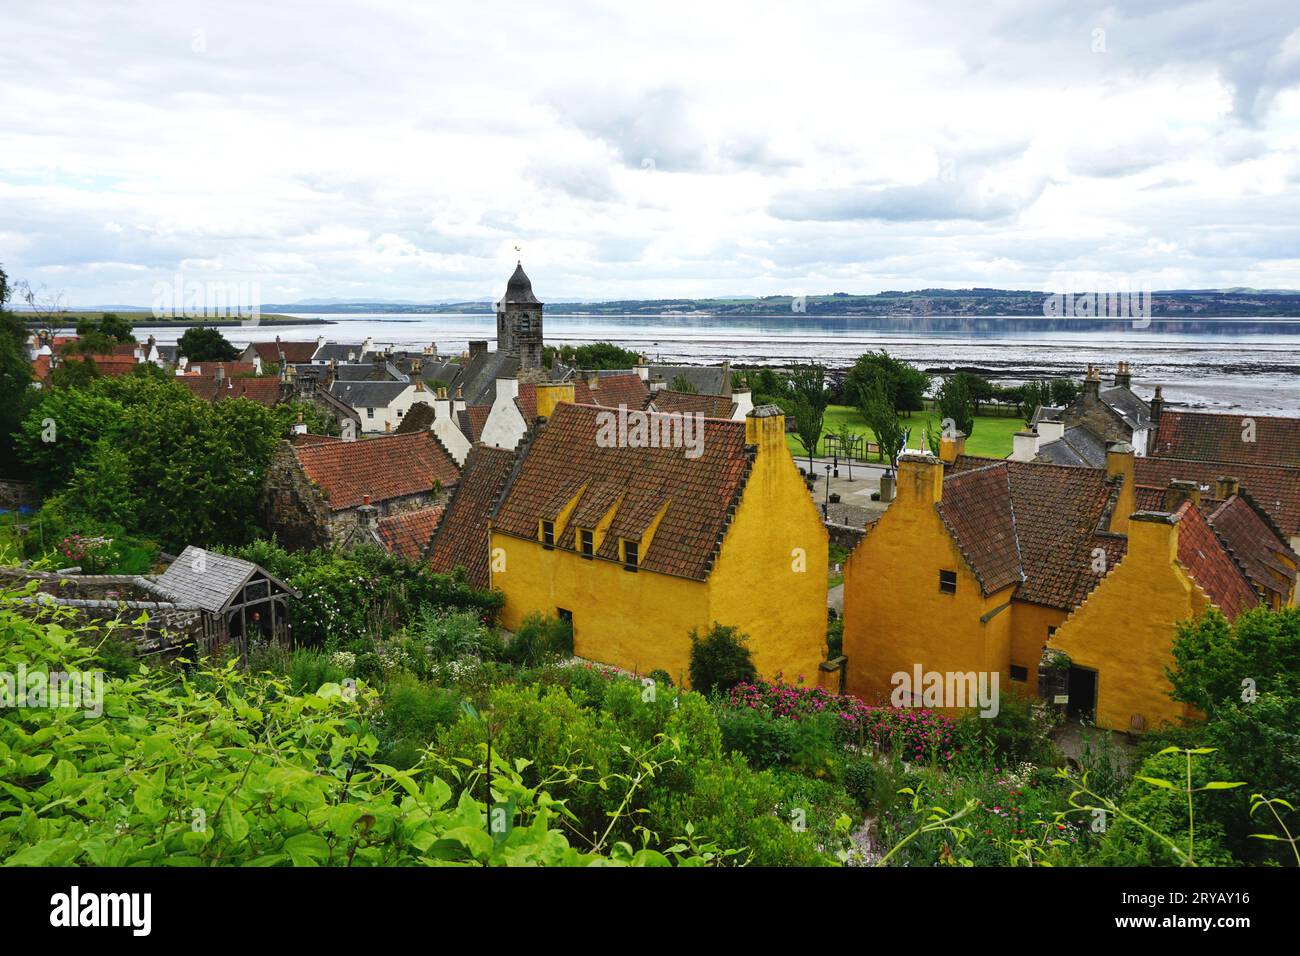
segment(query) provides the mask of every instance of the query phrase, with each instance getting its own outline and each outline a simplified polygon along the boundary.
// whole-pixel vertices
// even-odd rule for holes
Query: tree
[[[954,428],[962,432],[968,437],[973,434],[975,423],[974,405],[966,381],[958,374],[944,380],[937,394],[937,404],[944,428],[948,429],[948,422]]]
[[[1051,381],[1051,404],[1055,406],[1066,406],[1073,402],[1077,397],[1079,393],[1078,383],[1071,379],[1065,378],[1057,378]]]
[[[893,358],[884,350],[862,354],[845,377],[844,390],[851,404],[860,405],[864,390],[877,380],[882,384],[887,402],[896,413],[909,413],[924,409],[924,395],[929,386],[929,376],[911,364]]]
[[[549,368],[557,361],[582,369],[628,369],[637,365],[641,358],[638,352],[623,349],[609,342],[597,342],[579,346],[546,346],[543,351],[543,363]]]
[[[1020,410],[1023,420],[1027,425],[1031,423],[1037,408],[1052,405],[1051,385],[1045,381],[1030,381],[1023,386]]]
[[[7,275],[0,265],[0,476],[17,478],[23,476],[15,471],[18,461],[13,434],[36,398],[31,388],[32,372],[27,342],[28,334],[23,322],[7,308],[11,293]]]
[[[973,408],[974,414],[979,415],[981,404],[993,400],[996,396],[997,392],[996,388],[989,379],[969,372],[959,372],[953,377],[962,380],[970,397]]]
[[[691,645],[689,671],[692,689],[707,696],[717,691],[725,691],[740,683],[756,681],[757,672],[747,645],[749,637],[732,626],[724,626],[716,622],[702,638],[694,627],[690,634]]]
[[[15,438],[18,455],[29,466],[33,482],[42,493],[48,493],[63,486],[101,440],[115,437],[123,427],[126,411],[121,404],[87,389],[52,389],[44,393],[40,401],[23,420]]]
[[[202,326],[188,328],[178,342],[178,353],[187,357],[191,363],[209,361],[233,361],[239,354],[238,350],[224,337],[218,329]]]
[[[888,396],[882,374],[878,370],[875,377],[860,385],[858,410],[875,437],[882,457],[891,473],[904,446],[905,438],[904,429]]]
[[[77,467],[62,496],[64,514],[74,517],[85,517],[101,523],[108,522],[126,529],[135,527],[139,503],[131,486],[130,470],[127,456],[113,445],[109,439],[101,439],[81,465]]]
[[[79,338],[95,335],[103,336],[114,344],[129,343],[135,342],[131,323],[114,313],[103,313],[100,317],[84,316],[77,323],[76,330]]]
[[[825,386],[825,371],[822,366],[810,364],[797,364],[787,376],[787,386],[794,400],[793,415],[797,436],[809,458],[810,469],[822,432],[825,412],[829,402],[829,395]]]
[[[691,394],[695,394],[697,390],[694,385],[686,375],[678,373],[669,384],[669,388],[674,391]]]

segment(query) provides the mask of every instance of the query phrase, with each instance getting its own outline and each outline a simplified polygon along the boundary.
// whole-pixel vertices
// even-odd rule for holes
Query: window
[[[544,547],[551,550],[554,546],[554,522],[542,519],[540,528],[541,541]]]
[[[591,559],[594,555],[594,532],[589,529],[580,529],[578,533],[580,553],[586,558]]]
[[[367,417],[368,419],[372,419],[376,416],[374,414],[375,410],[372,406],[366,409]]]
[[[638,542],[627,540],[623,540],[624,560],[624,569],[633,572],[637,572],[639,560]]]
[[[1049,640],[1054,636],[1057,630],[1056,626],[1049,626],[1047,629],[1047,633]]]
[[[939,575],[939,588],[941,593],[954,594],[957,588],[957,576],[955,571],[940,570]]]
[[[573,615],[571,610],[557,607],[557,616],[560,621],[565,622],[572,625]]]
[[[1028,668],[1012,664],[1009,668],[1010,676],[1011,680],[1021,682],[1027,681],[1028,677]]]
[[[403,417],[404,413],[403,409],[398,409],[396,413],[396,414],[399,419]]]

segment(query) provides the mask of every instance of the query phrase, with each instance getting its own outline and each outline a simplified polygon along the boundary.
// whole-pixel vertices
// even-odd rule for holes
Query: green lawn
[[[1003,458],[1011,453],[1014,433],[1025,427],[1022,418],[1002,416],[977,416],[973,433],[967,440],[966,451],[972,455]],[[874,437],[856,409],[850,406],[830,405],[827,410],[823,426],[823,434],[836,432],[842,424],[847,424],[857,434],[864,434],[874,441]],[[905,428],[910,428],[909,447],[915,449],[922,438],[927,424],[934,430],[938,429],[941,419],[937,412],[913,412],[910,417],[903,418]],[[803,448],[794,434],[786,434],[787,444],[795,458],[805,455]]]

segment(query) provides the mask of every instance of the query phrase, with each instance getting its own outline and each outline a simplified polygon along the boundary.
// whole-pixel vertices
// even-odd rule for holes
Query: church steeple
[[[497,350],[519,357],[521,378],[542,371],[543,328],[542,317],[544,305],[533,293],[532,284],[519,262],[508,282],[505,293],[497,304]]]

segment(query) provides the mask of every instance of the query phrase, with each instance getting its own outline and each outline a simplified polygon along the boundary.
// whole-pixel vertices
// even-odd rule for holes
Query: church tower
[[[531,282],[519,263],[516,269],[509,280],[505,293],[497,305],[497,351],[518,356],[520,363],[520,379],[525,380],[543,373],[543,305],[533,293]]]

